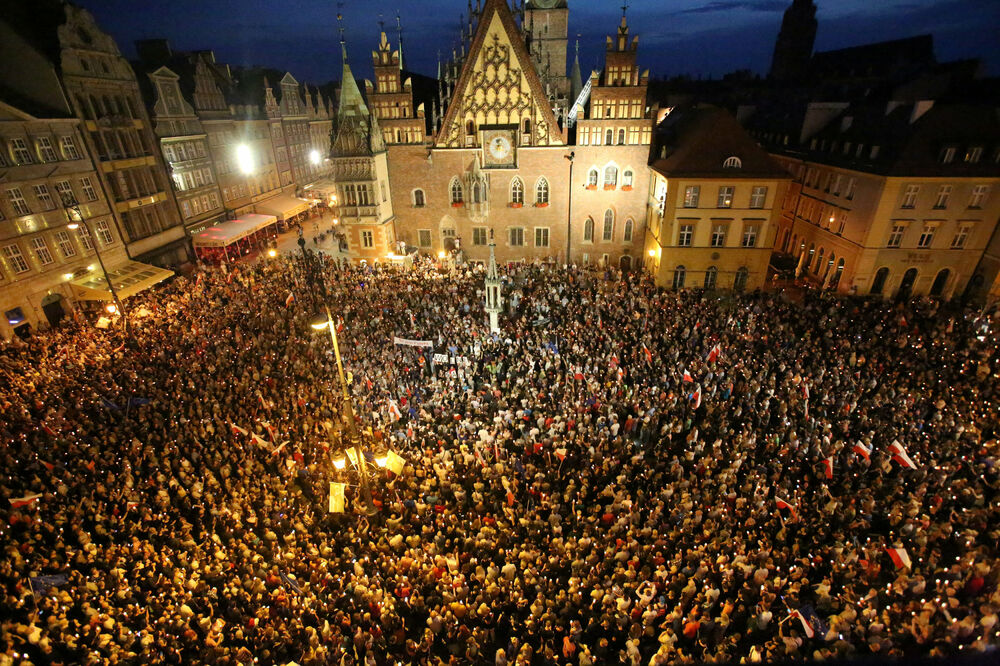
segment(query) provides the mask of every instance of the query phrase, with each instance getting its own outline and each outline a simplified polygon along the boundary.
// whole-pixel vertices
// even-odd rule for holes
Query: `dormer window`
[[[942,149],[940,155],[940,159],[941,163],[946,164],[952,163],[955,157],[956,153],[956,147],[950,146]]]
[[[737,169],[742,167],[741,159],[735,156],[730,156],[725,160],[723,164],[723,168],[732,168]]]
[[[978,163],[981,158],[983,149],[981,146],[971,146],[967,151],[965,155],[964,161],[968,163]]]

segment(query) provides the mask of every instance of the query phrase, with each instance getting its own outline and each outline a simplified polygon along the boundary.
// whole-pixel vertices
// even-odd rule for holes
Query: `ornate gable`
[[[487,0],[480,17],[476,32],[436,140],[436,147],[478,147],[481,141],[480,130],[482,126],[510,125],[519,127],[518,145],[564,145],[564,138],[512,15],[504,0]]]

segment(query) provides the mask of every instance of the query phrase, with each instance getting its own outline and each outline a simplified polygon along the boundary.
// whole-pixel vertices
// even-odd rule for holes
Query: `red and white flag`
[[[775,497],[778,510],[786,509],[789,511],[792,521],[797,521],[797,512],[795,506],[786,500],[777,496]]]
[[[886,548],[886,550],[897,569],[907,568],[911,568],[911,560],[905,548],[900,547]]]
[[[19,508],[32,505],[43,496],[39,493],[33,493],[25,496],[9,499],[12,508]]]
[[[903,467],[916,470],[917,466],[907,453],[903,446],[895,439],[889,447],[889,450],[892,455],[892,460],[896,462]]]
[[[40,425],[43,431],[50,436],[55,437],[57,432],[44,422]]]
[[[694,382],[694,380],[690,373],[685,369],[683,372],[682,382]]]
[[[802,382],[802,390],[804,399],[807,400],[809,399],[810,395],[808,384],[804,382]]]
[[[647,347],[645,343],[642,344],[642,349],[646,357],[647,362],[650,363],[652,362],[652,354],[648,347]]]
[[[246,436],[249,434],[247,430],[240,427],[236,425],[231,422],[229,423],[233,436]]]
[[[126,503],[126,507],[127,511],[130,511],[134,509],[138,508],[140,502],[130,501]]]
[[[719,344],[715,344],[709,352],[707,359],[709,363],[715,362],[718,358],[721,352],[721,348]]]
[[[290,307],[294,301],[295,300],[294,293],[290,291],[288,295],[285,300],[285,303],[286,307]]]
[[[271,454],[274,455],[278,455],[287,445],[290,441],[291,440],[287,440],[272,450]]]
[[[814,637],[815,631],[811,624],[802,613],[797,610],[790,610],[790,617],[795,618],[799,620],[808,638]]]
[[[270,446],[267,441],[255,433],[252,433],[252,438],[253,442],[263,447],[268,448]]]
[[[579,367],[575,371],[573,376],[576,381],[581,381],[584,379],[584,375],[581,371]]]
[[[822,460],[824,467],[824,472],[827,479],[833,479],[833,473],[834,457],[830,456]]]
[[[39,462],[50,472],[54,471],[55,465],[51,463],[39,458]]]
[[[564,448],[555,448],[555,453],[560,462],[564,461],[568,451]]]
[[[260,423],[265,427],[269,434],[271,438],[272,442],[276,443],[276,431],[274,427],[267,421],[261,420]]]
[[[870,461],[871,448],[867,447],[859,440],[853,445],[852,450],[855,453],[863,457],[866,461]]]
[[[695,389],[690,398],[694,401],[694,409],[698,409],[700,407],[702,400],[702,388],[700,384],[698,384]]]
[[[401,419],[402,417],[398,404],[395,400],[389,400],[388,407],[389,416],[391,421],[395,422]]]

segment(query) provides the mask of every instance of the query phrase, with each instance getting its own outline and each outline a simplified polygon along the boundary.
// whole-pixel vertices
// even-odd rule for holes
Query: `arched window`
[[[613,145],[613,129],[607,129],[605,136],[605,145]]]
[[[475,133],[475,124],[473,120],[468,120],[466,124],[466,136],[473,136]]]
[[[529,135],[531,131],[531,123],[530,119],[525,119],[523,123],[523,133],[527,135]]]
[[[814,270],[815,274],[818,276],[824,267],[824,260],[825,248],[821,247],[819,251],[818,258]]]
[[[845,258],[840,258],[837,263],[836,270],[831,280],[830,285],[832,289],[836,289],[839,284],[845,265]]]
[[[918,273],[917,268],[909,268],[904,274],[903,278],[897,291],[897,297],[901,299],[909,298],[916,280]]]
[[[740,158],[734,156],[730,156],[725,160],[723,164],[723,168],[741,168],[742,164]]]
[[[414,207],[423,207],[425,204],[425,195],[423,189],[416,189],[413,193]]]
[[[452,179],[450,186],[450,191],[451,203],[454,205],[463,203],[464,198],[463,195],[463,189],[461,183],[457,177]]]
[[[631,188],[633,185],[633,170],[628,169],[623,172],[623,179],[622,183],[623,187]]]
[[[602,241],[610,241],[613,239],[614,231],[614,212],[609,208],[604,215],[604,223]]]
[[[734,290],[741,293],[746,287],[748,281],[749,273],[747,267],[740,267],[737,272],[734,281]]]
[[[930,296],[935,297],[941,297],[943,293],[951,271],[947,268],[943,268],[937,275],[932,285],[930,292]]]
[[[634,225],[633,220],[627,219],[624,225],[623,236],[623,241],[627,243],[631,243],[633,239],[633,231]]]
[[[517,205],[522,205],[524,200],[524,187],[520,177],[516,177],[511,181],[510,200],[511,203]]]
[[[876,273],[871,286],[870,293],[872,295],[881,295],[883,291],[889,275],[889,267],[881,267]]]
[[[472,184],[473,203],[479,204],[485,202],[487,197],[486,183],[482,180],[477,180]]]
[[[625,143],[625,130],[623,129],[619,129],[618,132],[618,145],[624,145]]]
[[[718,270],[715,266],[711,266],[705,271],[704,286],[705,290],[712,290],[716,288]]]
[[[803,272],[807,271],[810,269],[815,252],[815,247],[814,243],[810,243],[808,254],[806,261],[803,267]]]
[[[686,275],[686,268],[682,265],[680,265],[675,268],[672,285],[674,289],[681,289],[684,287]]]
[[[549,204],[549,185],[547,179],[543,177],[538,179],[536,185],[535,200],[536,204]]]
[[[595,187],[598,185],[599,177],[599,173],[597,169],[591,169],[588,173],[588,179],[587,183],[588,187]]]
[[[586,242],[593,242],[594,230],[594,220],[588,217],[584,225],[583,240]]]
[[[604,177],[604,188],[615,187],[617,183],[618,173],[617,167],[613,165],[609,165],[605,168]]]

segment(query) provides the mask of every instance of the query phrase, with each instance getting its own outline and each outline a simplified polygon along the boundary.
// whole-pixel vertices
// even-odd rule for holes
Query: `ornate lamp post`
[[[327,300],[326,289],[322,274],[317,280],[314,275],[315,267],[307,252],[305,239],[300,236],[298,243],[303,253],[303,261],[310,286],[312,292],[318,281],[322,307],[322,311],[309,320],[310,327],[317,331],[329,328],[342,392],[344,415],[347,421],[350,443],[355,452],[358,462],[363,510],[368,516],[376,513],[373,502],[368,478],[367,465],[361,445],[361,435],[358,429],[354,410],[342,362],[336,329]],[[314,302],[316,296],[313,291]]]
[[[118,313],[121,317],[123,330],[128,333],[128,320],[126,312],[104,264],[99,247],[99,240],[93,234],[88,222],[84,217],[78,203],[70,193],[63,193],[61,197],[64,207],[71,210],[75,213],[75,219],[68,215],[69,221],[66,226],[69,230],[78,230],[81,224],[85,230],[97,257],[99,265],[103,274]]]

